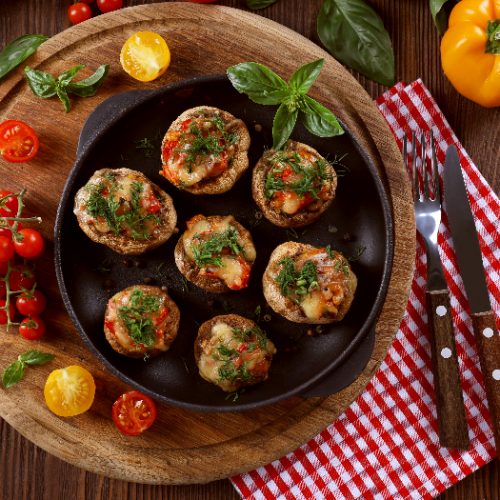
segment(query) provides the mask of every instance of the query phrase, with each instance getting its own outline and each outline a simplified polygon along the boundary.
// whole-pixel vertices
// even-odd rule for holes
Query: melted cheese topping
[[[221,255],[222,266],[210,266],[201,269],[201,274],[218,278],[225,282],[228,287],[232,289],[239,289],[246,285],[245,281],[248,277],[250,268],[247,262],[253,262],[256,257],[256,250],[249,238],[243,237],[238,231],[238,242],[243,249],[243,254],[240,259],[232,255]],[[186,255],[194,262],[194,257],[192,248],[200,243],[195,237],[199,235],[207,235],[210,233],[218,232],[222,233],[233,227],[232,223],[235,219],[231,216],[227,216],[219,222],[213,222],[205,218],[195,219],[202,216],[195,216],[193,225],[188,223],[188,229],[183,236],[183,244]]]
[[[157,313],[145,315],[145,317],[152,318],[156,328],[156,340],[153,346],[146,348],[136,343],[131,337],[125,325],[118,315],[118,309],[122,307],[129,306],[130,302],[130,297],[133,290],[117,294],[110,300],[106,311],[105,322],[108,329],[114,337],[117,343],[123,348],[130,353],[137,352],[143,353],[149,350],[154,350],[167,351],[169,347],[166,341],[165,332],[168,320],[168,313],[159,324],[157,318]],[[160,305],[159,312],[165,307],[165,297],[159,295]]]
[[[299,270],[307,260],[313,261],[316,265],[317,269],[319,289],[314,289],[301,300],[300,306],[307,318],[314,320],[318,320],[327,314],[333,316],[337,315],[340,306],[345,299],[348,291],[348,285],[349,275],[344,271],[349,268],[346,260],[339,252],[332,252],[332,258],[323,250],[316,250],[301,255],[297,261],[297,265]]]
[[[224,136],[214,123],[210,121],[210,117],[203,117],[187,120],[181,124],[182,130],[168,130],[165,140],[168,147],[164,148],[162,155],[163,161],[163,175],[176,185],[190,187],[207,178],[218,176],[227,169],[229,162],[235,152],[235,144],[224,144]],[[219,153],[195,153],[195,158],[190,158],[190,152],[193,148],[193,143],[196,139],[194,135],[189,132],[189,125],[196,125],[205,137],[214,135],[225,149]]]
[[[243,342],[236,337],[231,326],[223,322],[218,322],[212,327],[210,340],[203,342],[202,351],[198,363],[200,374],[204,379],[219,386],[225,391],[230,392],[236,390],[243,385],[249,385],[266,379],[271,362],[271,357],[276,351],[275,346],[267,339],[265,348],[261,348],[255,339],[248,342]],[[252,378],[246,381],[225,379],[220,376],[220,370],[230,362],[237,368],[245,364],[247,371]],[[220,354],[219,349],[222,345],[229,351],[233,352],[232,358]],[[248,351],[251,344],[255,349]]]
[[[146,216],[153,213],[157,213],[161,208],[161,203],[156,197],[152,185],[144,180],[143,176],[138,176],[135,172],[131,172],[126,175],[117,175],[109,174],[113,180],[105,176],[101,176],[89,183],[84,189],[85,193],[83,197],[78,196],[79,210],[86,224],[92,225],[100,233],[105,234],[114,232],[114,228],[110,226],[109,221],[102,215],[95,216],[89,212],[88,202],[93,194],[98,193],[107,200],[111,197],[116,204],[117,208],[114,215],[119,216],[131,212],[134,189],[134,184],[139,183],[141,187],[138,216]],[[151,217],[140,222],[141,232],[149,239],[158,229],[159,223]],[[145,239],[143,238],[136,238],[134,233],[127,223],[120,223],[120,235],[131,236],[135,239]]]

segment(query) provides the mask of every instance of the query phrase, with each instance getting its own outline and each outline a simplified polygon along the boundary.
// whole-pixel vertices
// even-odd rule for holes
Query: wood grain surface
[[[498,192],[499,183],[497,165],[498,145],[498,111],[483,110],[459,97],[440,74],[438,59],[438,41],[427,10],[426,2],[411,0],[386,0],[373,2],[381,13],[391,34],[396,51],[397,77],[409,81],[420,75],[434,94],[458,135],[489,181]],[[43,452],[21,437],[6,424],[1,422],[1,450],[0,489],[4,499],[31,498],[61,499],[70,497],[83,498],[237,498],[227,480],[203,486],[175,487],[162,487],[144,486],[107,479],[77,469]],[[70,1],[35,1],[16,2],[7,0],[0,4],[0,41],[2,45],[8,40],[27,32],[56,33],[67,27],[65,11]],[[315,16],[321,1],[282,0],[261,13],[294,29],[315,41]],[[445,494],[445,498],[499,498],[498,465],[492,464]],[[359,78],[372,96],[376,96],[383,88]],[[243,6],[243,1],[221,1],[224,5]],[[129,5],[148,2],[124,2]]]
[[[40,282],[50,298],[48,332],[38,347],[57,356],[50,366],[37,367],[15,390],[0,390],[0,415],[26,437],[44,449],[73,464],[115,478],[155,484],[179,484],[207,482],[246,471],[284,455],[317,434],[354,400],[370,379],[387,352],[405,310],[413,274],[415,246],[413,206],[408,179],[398,148],[386,123],[371,99],[347,71],[312,42],[279,24],[252,14],[222,6],[202,8],[190,2],[139,6],[99,17],[56,35],[42,46],[30,62],[31,66],[57,74],[78,63],[91,67],[111,61],[107,82],[94,98],[75,100],[70,113],[63,113],[58,100],[45,101],[35,97],[16,73],[0,85],[0,117],[26,120],[40,133],[42,144],[40,154],[29,164],[14,168],[0,161],[3,186],[11,190],[27,189],[26,205],[43,219],[40,229],[48,242],[52,239],[55,215],[63,187],[74,160],[79,131],[95,106],[111,95],[135,88],[143,89],[145,85],[124,75],[116,60],[124,40],[137,30],[155,30],[168,40],[175,59],[165,76],[146,86],[152,88],[189,77],[225,71],[228,65],[244,60],[258,60],[290,76],[298,64],[324,57],[325,65],[311,93],[335,111],[373,162],[386,186],[394,214],[394,262],[385,302],[376,325],[375,346],[370,360],[356,381],[339,393],[325,398],[293,398],[265,408],[241,413],[209,414],[196,413],[171,406],[159,406],[155,426],[140,437],[128,438],[118,435],[108,413],[114,401],[127,388],[99,363],[82,342],[60,302],[53,274],[53,260],[49,251],[36,263]],[[97,396],[90,412],[73,419],[60,419],[47,410],[40,389],[51,369],[81,363],[96,377]],[[31,344],[12,334],[3,336],[1,341],[0,366],[6,366]],[[207,39],[211,41],[210,51],[199,52]]]

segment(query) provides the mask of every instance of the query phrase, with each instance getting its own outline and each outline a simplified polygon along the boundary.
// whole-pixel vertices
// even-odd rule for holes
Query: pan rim
[[[190,410],[213,413],[246,411],[268,406],[300,394],[312,388],[343,363],[362,342],[376,322],[383,306],[392,273],[394,249],[394,224],[391,204],[382,180],[377,169],[368,155],[362,148],[349,128],[341,122],[356,150],[363,160],[374,182],[384,219],[384,265],[379,289],[369,313],[360,328],[352,338],[348,346],[325,368],[301,384],[283,393],[258,401],[246,403],[233,403],[229,406],[216,406],[187,402],[162,395],[135,381],[113,365],[94,344],[80,322],[69,296],[62,267],[62,225],[68,206],[69,198],[77,175],[95,146],[104,135],[121,120],[141,106],[163,94],[167,95],[189,86],[228,81],[226,74],[216,74],[195,77],[177,81],[154,90],[133,90],[128,92],[143,96],[123,113],[119,113],[100,130],[92,140],[78,144],[77,156],[64,186],[57,210],[54,229],[54,260],[57,281],[64,305],[81,338],[89,349],[108,370],[127,384],[161,402]],[[122,93],[111,96],[100,105],[104,104]]]

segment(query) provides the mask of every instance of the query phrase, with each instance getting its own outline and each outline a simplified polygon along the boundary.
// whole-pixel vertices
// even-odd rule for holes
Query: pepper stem
[[[485,52],[491,54],[500,54],[500,19],[496,20],[492,20],[488,21],[487,32],[487,40],[486,45]]]

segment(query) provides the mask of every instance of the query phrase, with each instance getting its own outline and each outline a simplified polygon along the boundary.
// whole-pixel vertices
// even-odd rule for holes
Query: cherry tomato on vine
[[[19,331],[22,337],[28,340],[38,340],[45,334],[46,330],[46,326],[43,320],[36,316],[31,316],[33,317],[26,318],[21,321],[21,325],[19,327]]]
[[[0,262],[0,277],[4,277],[7,273],[8,269],[8,262]]]
[[[0,124],[0,153],[5,160],[17,163],[30,161],[37,153],[39,148],[39,140],[34,130],[24,122],[15,120],[6,120]]]
[[[10,228],[5,227],[1,227],[0,230],[0,236],[4,236],[10,239],[12,239],[12,232]],[[21,223],[19,222],[18,221],[17,230],[18,231],[20,231],[23,227]],[[9,225],[13,225],[13,221],[8,221],[9,223]]]
[[[44,249],[45,245],[43,238],[38,231],[30,228],[20,229],[19,234],[23,237],[19,240],[14,240],[14,247],[17,254],[27,259],[34,259],[40,256]],[[0,261],[1,259],[1,253],[0,255]]]
[[[123,4],[123,0],[97,0],[97,5],[99,9],[102,13],[105,13],[113,11],[122,8]]]
[[[6,296],[6,286],[5,281],[1,280],[0,281],[0,299],[4,299]]]
[[[16,305],[17,309],[22,315],[27,316],[38,316],[45,310],[46,306],[46,299],[43,293],[37,290],[33,292],[23,292],[17,296],[16,301]]]
[[[2,308],[7,304],[5,300],[1,299],[0,302],[0,325],[4,325],[7,324],[7,310]],[[14,306],[12,302],[10,302],[9,307],[9,315],[10,321],[13,321],[15,315],[15,311]]]
[[[36,281],[33,270],[29,266],[25,265],[16,265],[12,267],[9,277],[9,284],[11,291],[19,291],[23,289],[27,289],[28,290],[32,289]]]
[[[85,21],[92,17],[92,11],[90,7],[85,3],[80,2],[71,5],[68,10],[68,17],[71,23],[75,25]]]
[[[14,217],[17,215],[18,205],[18,198],[15,196],[8,196],[14,194],[13,192],[4,190],[0,190],[0,199],[5,198],[4,200],[0,201],[0,217]]]
[[[148,429],[152,425],[156,418],[157,414],[156,405],[152,399],[138,391],[130,391],[121,395],[114,403],[112,409],[112,417],[116,426],[121,433],[128,435],[137,435]]]
[[[11,260],[14,255],[14,244],[11,238],[4,236],[0,236],[0,262],[6,262]]]

